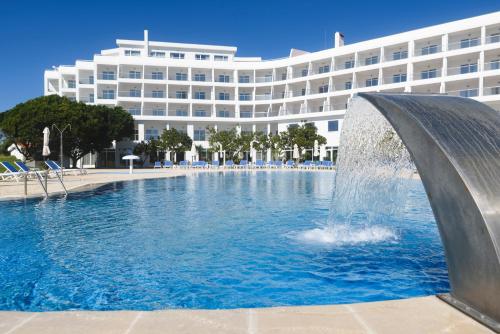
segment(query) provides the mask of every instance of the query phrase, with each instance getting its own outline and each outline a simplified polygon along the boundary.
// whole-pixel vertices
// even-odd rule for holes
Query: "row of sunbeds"
[[[5,171],[2,173],[0,175],[1,180],[10,181],[15,181],[17,182],[25,176],[29,178],[34,177],[35,173],[39,173],[40,171],[30,169],[26,164],[21,161],[16,161],[14,162],[17,168],[11,163],[7,161],[1,161],[0,164],[4,167]],[[49,177],[53,173],[62,173],[65,175],[72,174],[70,175],[87,174],[87,171],[84,169],[69,169],[61,168],[55,161],[51,160],[45,160],[45,165],[47,166],[49,173]]]
[[[296,163],[292,160],[289,160],[284,163],[279,160],[270,161],[266,162],[262,160],[256,160],[254,164],[245,159],[236,164],[233,160],[228,160],[222,165],[219,160],[214,160],[210,163],[203,161],[196,161],[191,163],[186,160],[180,161],[178,165],[174,165],[172,161],[156,161],[153,167],[156,168],[227,168],[231,169],[244,168],[287,168],[310,169],[333,169],[335,165],[332,161],[317,161],[307,160],[302,163]]]

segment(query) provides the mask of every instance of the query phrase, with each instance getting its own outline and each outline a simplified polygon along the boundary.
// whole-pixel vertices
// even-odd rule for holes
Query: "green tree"
[[[243,153],[247,154],[250,150],[252,146],[252,143],[255,137],[254,133],[248,132],[244,132],[237,135],[236,139],[237,149],[238,153]],[[244,157],[248,159],[248,156]]]
[[[210,148],[213,152],[224,151],[230,157],[228,158],[234,159],[239,149],[239,144],[236,129],[217,131],[213,128],[208,128],[209,136],[209,142]]]
[[[271,135],[268,135],[260,131],[255,133],[255,139],[253,144],[253,148],[257,151],[260,152],[264,152],[271,148],[272,143],[271,142]]]
[[[316,126],[312,123],[306,123],[300,126],[296,126],[288,127],[287,133],[282,133],[283,139],[287,144],[289,148],[293,149],[294,145],[298,146],[300,153],[304,149],[308,148],[310,149],[314,147],[314,143],[317,139],[319,145],[325,145],[327,142],[326,138],[318,134]]]
[[[17,105],[3,114],[0,121],[0,128],[10,141],[14,143],[20,152],[29,160],[42,160],[43,137],[42,132],[45,127],[50,127],[55,123],[60,129],[67,124],[71,124],[71,130],[64,133],[63,148],[65,155],[71,158],[74,167],[77,160],[89,153],[99,152],[111,146],[113,140],[120,140],[131,137],[134,132],[134,125],[132,116],[119,107],[110,108],[105,106],[94,106],[72,101],[66,98],[55,95],[49,95],[36,98]],[[51,149],[53,158],[58,156],[60,136],[56,131],[51,131]]]
[[[163,132],[160,138],[160,146],[163,150],[172,152],[177,153],[185,152],[190,150],[192,145],[192,139],[185,133],[172,128],[168,130],[166,128]]]
[[[159,151],[161,148],[161,144],[158,140],[152,139],[148,141],[142,141],[136,144],[133,151],[134,154],[140,156],[141,160],[140,161],[143,166],[147,159],[151,162],[159,160]]]

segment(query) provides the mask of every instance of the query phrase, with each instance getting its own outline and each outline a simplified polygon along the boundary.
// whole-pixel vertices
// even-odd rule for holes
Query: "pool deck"
[[[181,168],[167,169],[158,169],[134,169],[134,174],[128,174],[128,169],[89,169],[87,175],[68,175],[64,176],[64,183],[69,193],[73,192],[82,191],[108,183],[114,182],[136,180],[159,178],[163,178],[211,172],[234,172],[249,171],[249,169],[185,169]],[[10,181],[0,181],[0,200],[5,199],[12,199],[30,197],[39,197],[45,195],[37,180],[28,180],[27,196],[24,195],[24,184],[22,180],[20,182]],[[61,194],[63,190],[57,178],[49,178],[48,185],[49,195]],[[281,169],[265,169],[270,171],[291,172],[292,170],[283,168]],[[303,172],[316,172],[325,170],[304,170]],[[250,171],[258,171],[262,169],[250,169]],[[296,173],[302,171],[294,169]]]
[[[264,308],[225,310],[176,310],[154,311],[78,311],[56,312],[0,312],[0,333],[52,334],[65,333],[79,334],[112,333],[128,334],[151,333],[245,333],[249,334],[266,333],[339,333],[396,334],[459,333],[473,333],[477,334],[493,332],[434,296],[390,301],[344,305]]]

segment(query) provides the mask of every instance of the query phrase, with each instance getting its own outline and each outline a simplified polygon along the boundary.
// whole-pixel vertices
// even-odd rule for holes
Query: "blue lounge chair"
[[[277,159],[274,163],[275,167],[278,168],[282,168],[283,166],[283,165],[282,161],[278,160]]]
[[[24,173],[19,172],[10,162],[6,161],[5,161],[0,162],[0,163],[6,170],[6,171],[0,174],[2,180],[9,180],[13,179],[17,182],[19,182],[19,179]]]
[[[208,164],[204,161],[196,161],[192,163],[192,167],[195,168],[205,168],[207,165]]]
[[[74,175],[81,174],[87,174],[87,171],[84,169],[64,169],[59,166],[55,161],[51,160],[46,160],[45,163],[49,169],[49,170],[57,173],[60,172],[66,174],[70,173]]]
[[[21,172],[27,173],[28,177],[32,177],[36,172],[37,171],[32,171],[24,162],[20,161],[16,161],[15,164],[19,167]]]
[[[233,160],[227,160],[225,163],[225,167],[230,168],[234,168],[234,164]]]
[[[293,160],[288,160],[285,165],[286,168],[293,168],[295,165]]]
[[[220,163],[219,160],[213,160],[210,167],[213,168],[218,168],[220,167]]]
[[[189,166],[189,164],[187,160],[183,160],[179,162],[179,167],[186,168],[190,167]]]
[[[163,166],[165,168],[171,168],[173,167],[173,163],[174,162],[170,161],[165,160]]]
[[[265,164],[263,160],[256,160],[254,166],[256,168],[264,168],[265,166]]]
[[[269,168],[275,168],[276,167],[274,161],[271,160],[270,162],[269,160],[267,164]]]
[[[154,164],[153,168],[162,168],[161,162],[159,161],[155,161]]]
[[[244,168],[248,167],[248,160],[240,160],[238,167],[240,168]]]

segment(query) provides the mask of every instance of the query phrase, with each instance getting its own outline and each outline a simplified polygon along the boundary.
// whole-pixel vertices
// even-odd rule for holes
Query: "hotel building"
[[[136,127],[135,141],[140,141],[158,137],[164,129],[175,128],[186,133],[198,144],[208,148],[208,126],[221,130],[235,128],[239,131],[275,133],[285,130],[289,125],[310,122],[315,124],[320,134],[327,138],[327,145],[321,149],[321,158],[328,159],[338,146],[340,130],[348,101],[356,92],[393,92],[440,93],[476,99],[500,111],[500,11],[489,14],[347,45],[342,34],[334,33],[334,48],[313,52],[292,49],[288,57],[263,61],[260,57],[240,57],[236,55],[237,47],[150,41],[146,30],[143,40],[116,40],[117,48],[103,50],[91,60],[77,60],[74,65],[62,65],[46,71],[44,77],[44,95],[57,94],[78,101],[122,107],[134,116]],[[108,156],[99,158],[103,165],[116,161],[130,149],[131,143],[118,143],[114,149],[105,152]],[[93,165],[96,157],[88,157],[83,165]],[[191,158],[186,151],[186,159]]]

